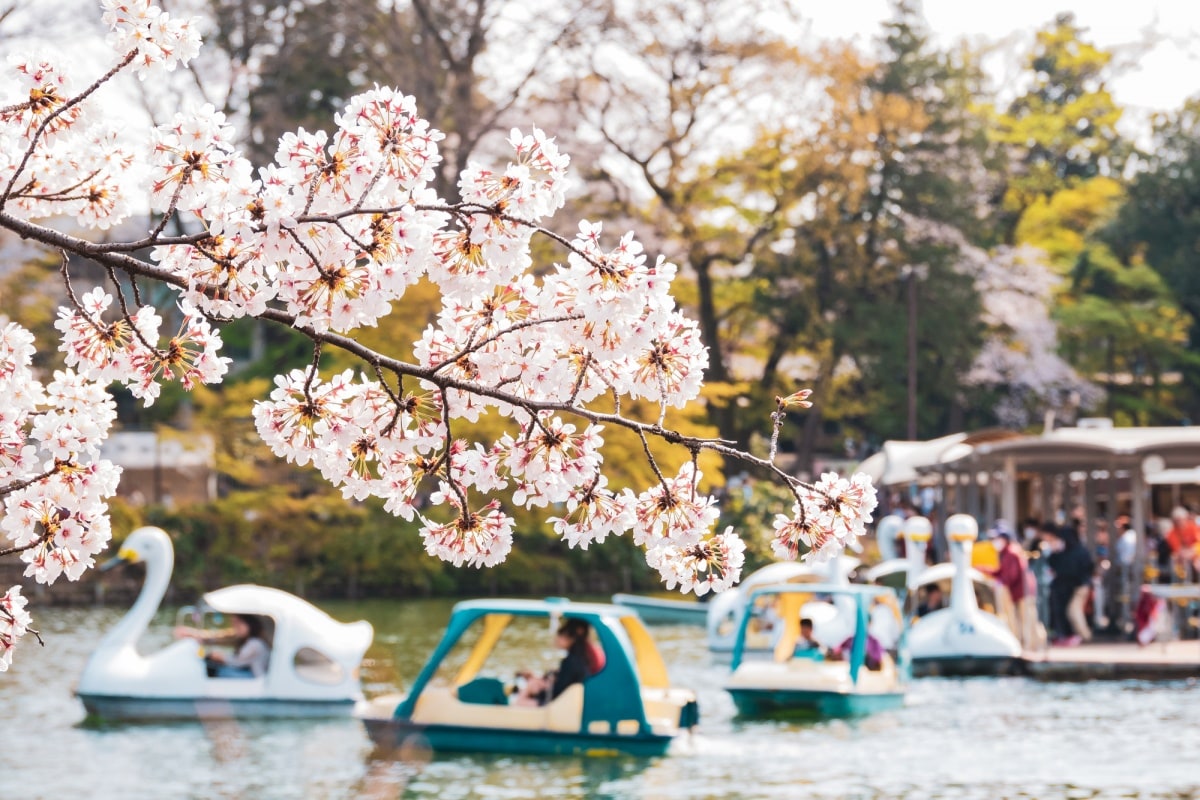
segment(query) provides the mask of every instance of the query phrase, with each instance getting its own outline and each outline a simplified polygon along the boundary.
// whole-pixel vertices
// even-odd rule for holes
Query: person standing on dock
[[[1015,619],[1012,627],[1025,648],[1031,648],[1035,645],[1036,611],[1036,599],[1028,593],[1028,571],[1027,560],[1022,548],[1015,543],[1013,533],[1004,520],[998,520],[989,531],[999,565],[994,569],[985,571],[1008,590]]]
[[[1182,505],[1172,510],[1172,525],[1166,536],[1166,542],[1175,568],[1173,573],[1185,583],[1196,581],[1197,544],[1200,539],[1200,533],[1190,511]]]
[[[1048,565],[1053,574],[1050,589],[1051,626],[1056,644],[1072,646],[1091,639],[1091,631],[1086,618],[1085,608],[1090,591],[1094,567],[1093,559],[1081,542],[1075,527],[1065,524],[1054,533],[1047,533],[1045,537],[1050,546]]]

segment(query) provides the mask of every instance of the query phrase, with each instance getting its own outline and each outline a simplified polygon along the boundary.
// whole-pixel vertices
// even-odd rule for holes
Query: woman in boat
[[[233,645],[233,654],[227,655],[219,651],[207,654],[205,658],[210,677],[225,678],[255,678],[265,674],[269,661],[270,648],[265,639],[263,620],[255,615],[231,615],[231,628],[227,631],[207,631],[185,627],[176,627],[175,638],[192,638],[207,644]]]
[[[571,685],[581,682],[600,671],[604,665],[603,651],[594,645],[590,640],[591,626],[584,619],[569,618],[563,621],[556,633],[556,646],[566,651],[557,669],[540,676],[524,673],[525,683],[518,692],[515,703],[519,705],[544,705],[557,697]]]

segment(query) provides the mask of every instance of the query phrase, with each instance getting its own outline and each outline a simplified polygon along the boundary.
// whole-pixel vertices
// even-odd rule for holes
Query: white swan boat
[[[747,623],[744,644],[745,657],[751,659],[771,653],[782,630],[777,621],[769,618],[769,605],[760,605],[762,601],[773,601],[772,595],[761,595],[755,600],[753,591],[768,586],[791,584],[818,583],[848,586],[850,573],[860,564],[859,560],[848,556],[840,556],[825,563],[779,562],[767,565],[748,576],[736,587],[717,595],[708,603],[706,626],[708,648],[718,660],[730,658],[747,614],[753,618]],[[853,634],[852,604],[836,596],[814,622],[833,635],[849,636]],[[846,612],[845,620],[838,621],[842,611]]]
[[[978,524],[971,515],[957,514],[947,519],[945,529],[951,557],[951,565],[934,565],[913,579],[910,571],[910,591],[917,586],[930,584],[949,575],[951,582],[950,606],[913,620],[907,637],[914,675],[952,675],[956,676],[1005,674],[1019,670],[1022,650],[1019,640],[999,617],[980,609],[972,582],[987,578],[970,567],[972,547],[978,536]]]
[[[169,536],[159,528],[145,527],[135,530],[126,540],[115,561],[146,564],[146,576],[141,592],[129,612],[102,640],[85,667],[76,692],[90,715],[106,719],[135,720],[241,716],[288,717],[349,716],[362,696],[357,669],[374,634],[369,622],[340,623],[305,601],[280,590],[250,585],[233,586],[208,593],[203,598],[204,609],[224,614],[256,615],[264,620],[271,642],[270,660],[264,675],[250,678],[209,678],[204,659],[204,646],[191,639],[181,639],[149,655],[139,654],[137,644],[160,605],[173,571],[173,549]]]

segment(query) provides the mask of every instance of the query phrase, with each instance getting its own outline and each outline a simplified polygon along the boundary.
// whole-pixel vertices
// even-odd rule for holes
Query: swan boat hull
[[[291,719],[345,717],[352,716],[356,703],[355,699],[333,700],[312,700],[257,698],[225,698],[167,697],[159,698],[79,693],[79,697],[89,717],[109,721],[161,721],[236,718],[286,718]]]
[[[933,657],[913,657],[911,663],[913,677],[961,677],[1008,676],[1024,674],[1023,660],[1019,657],[1009,656],[986,656],[957,655]]]
[[[703,626],[707,623],[708,610],[706,604],[692,601],[673,600],[626,594],[616,594],[611,598],[614,604],[635,610],[645,624],[670,624]]]
[[[738,710],[739,715],[745,717],[788,717],[821,718],[861,716],[902,707],[904,703],[904,692],[869,693],[853,693],[818,690],[727,688]]]
[[[365,718],[363,722],[370,737],[379,749],[388,752],[413,748],[421,750],[430,749],[437,752],[473,752],[536,755],[611,756],[622,755],[649,757],[664,755],[674,736],[643,733],[627,735],[574,733],[512,729],[503,729],[437,724],[424,724],[398,718]]]

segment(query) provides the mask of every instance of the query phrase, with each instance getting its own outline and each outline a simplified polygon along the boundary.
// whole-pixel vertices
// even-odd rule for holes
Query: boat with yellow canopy
[[[751,602],[774,601],[783,629],[771,660],[745,659],[749,619],[743,620],[734,648],[731,674],[725,686],[742,716],[803,716],[834,717],[859,715],[903,706],[908,669],[903,630],[897,643],[897,660],[870,639],[872,610],[877,606],[899,614],[891,591],[881,587],[854,585],[810,584],[766,586],[752,592]],[[835,602],[851,607],[852,634],[846,639],[843,624],[823,627],[821,621],[830,618],[817,612]],[[802,632],[802,621],[813,625],[811,632]]]
[[[438,751],[498,752],[532,754],[606,755],[610,754],[661,755],[675,736],[697,724],[698,716],[694,692],[671,686],[664,663],[650,634],[634,611],[613,605],[572,602],[551,597],[545,600],[475,600],[456,604],[443,637],[407,694],[377,699],[361,706],[359,714],[376,745],[393,750],[417,743]],[[513,701],[513,692],[496,673],[505,671],[504,658],[495,658],[514,620],[545,618],[554,626],[573,619],[589,623],[594,644],[602,653],[602,667],[581,682],[574,683],[544,705],[520,705]]]

